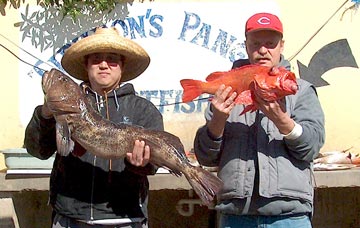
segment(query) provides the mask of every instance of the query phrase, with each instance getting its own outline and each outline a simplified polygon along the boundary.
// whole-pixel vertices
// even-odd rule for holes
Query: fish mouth
[[[282,77],[281,78],[281,82],[280,84],[283,90],[287,91],[293,94],[297,93],[298,87],[296,80],[296,77],[294,73],[292,72],[288,72]]]
[[[57,83],[67,82],[67,76],[65,75],[61,72],[55,69],[51,69],[50,71],[45,71],[42,77],[42,88],[45,95],[53,86],[59,84]]]
[[[50,72],[49,71],[45,71],[43,74],[42,79],[42,89],[44,94],[46,95],[47,91],[49,91],[50,88],[52,83],[51,82]]]

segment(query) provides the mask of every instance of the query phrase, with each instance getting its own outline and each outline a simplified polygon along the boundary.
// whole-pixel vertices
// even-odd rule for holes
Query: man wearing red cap
[[[194,150],[200,164],[207,166],[219,166],[218,175],[224,182],[224,187],[218,195],[218,203],[215,208],[220,212],[219,228],[251,228],[255,227],[282,228],[296,227],[307,228],[312,227],[310,219],[313,212],[313,185],[312,162],[323,145],[325,136],[324,123],[324,115],[314,86],[304,80],[298,79],[299,91],[295,94],[274,102],[264,101],[255,94],[258,111],[238,116],[244,109],[244,105],[235,105],[236,92],[230,94],[231,88],[221,84],[205,112],[206,124],[197,131],[194,143]],[[270,67],[282,66],[290,70],[290,63],[283,58],[282,53],[284,48],[283,31],[282,23],[277,16],[267,13],[259,13],[252,16],[247,20],[245,28],[247,59],[242,59],[234,62],[233,68],[251,64],[257,64]]]

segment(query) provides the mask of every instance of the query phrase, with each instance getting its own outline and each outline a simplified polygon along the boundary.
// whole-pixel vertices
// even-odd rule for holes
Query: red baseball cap
[[[283,34],[283,26],[279,18],[275,15],[268,13],[257,13],[252,16],[247,20],[245,28],[245,34],[247,34],[254,31],[263,30],[272,30],[280,33]]]

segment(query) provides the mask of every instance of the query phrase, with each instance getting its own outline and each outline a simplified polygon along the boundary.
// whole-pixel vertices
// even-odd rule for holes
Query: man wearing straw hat
[[[147,227],[147,206],[149,185],[147,176],[156,173],[156,167],[148,163],[150,155],[151,148],[142,141],[136,140],[134,144],[133,151],[129,151],[125,159],[110,160],[97,157],[87,152],[80,145],[75,145],[73,153],[66,157],[56,155],[50,181],[50,203],[53,208],[52,227],[84,228],[89,227]],[[122,84],[139,76],[149,66],[150,58],[144,49],[136,43],[119,35],[117,28],[97,28],[95,33],[74,43],[65,53],[61,62],[64,69],[72,76],[83,81],[80,85],[102,115],[116,123],[129,123],[151,129],[164,130],[161,114],[153,104],[147,100],[136,95],[132,84]],[[29,153],[41,159],[47,159],[56,152],[55,130],[55,121],[45,102],[44,104],[35,108],[33,116],[28,125],[25,134],[25,145]]]

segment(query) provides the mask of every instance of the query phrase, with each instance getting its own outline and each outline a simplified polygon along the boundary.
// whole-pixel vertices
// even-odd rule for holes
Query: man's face
[[[86,69],[88,73],[89,81],[91,85],[92,89],[102,94],[105,91],[111,91],[119,85],[121,79],[123,66],[123,59],[120,55],[113,53],[95,53],[87,56],[87,60],[85,64]]]
[[[246,41],[245,41],[247,53],[251,64],[259,64],[265,66],[273,67],[278,65],[280,61],[280,56],[283,51],[284,46],[284,42],[280,33],[274,31],[268,30],[262,30],[253,32],[247,34]]]

